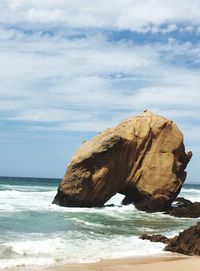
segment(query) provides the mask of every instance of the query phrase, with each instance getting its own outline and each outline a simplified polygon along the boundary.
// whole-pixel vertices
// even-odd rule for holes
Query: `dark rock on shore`
[[[182,217],[195,218],[200,217],[200,202],[192,202],[184,198],[177,198],[175,201],[177,206],[175,207],[172,206],[169,211],[166,212],[166,214],[170,214],[172,216],[178,217]]]
[[[127,119],[114,128],[108,129],[81,145],[81,146],[74,155],[68,167],[65,175],[59,186],[57,195],[55,197],[53,203],[64,206],[73,207],[97,207],[102,206],[113,196],[117,193],[124,194],[123,204],[134,203],[138,209],[150,212],[167,210],[179,193],[185,180],[186,176],[185,169],[192,155],[192,152],[186,153],[183,141],[183,135],[177,127],[172,121],[150,112],[146,111],[138,116]]]
[[[193,203],[189,200],[187,199],[186,199],[183,197],[177,197],[175,201],[179,208],[180,207],[187,207]]]
[[[140,239],[144,240],[148,240],[154,242],[163,242],[161,243],[168,244],[170,240],[170,239],[160,234],[148,235],[149,234],[144,234],[138,238],[140,238]]]
[[[166,251],[168,251],[180,253],[188,255],[200,255],[200,222],[198,222],[197,225],[193,226],[188,229],[187,229],[182,232],[177,236],[171,239],[170,240],[168,244],[165,248]]]
[[[176,217],[182,217],[195,218],[200,217],[200,204],[199,202],[196,202],[192,203],[186,207],[179,207],[173,208],[173,209],[169,211],[169,214]]]
[[[193,256],[194,255],[199,255],[200,257],[200,223],[199,221],[196,225],[189,228],[180,233],[178,234],[180,235],[173,237],[175,238],[168,238],[164,236],[159,234],[157,235],[151,235],[143,234],[140,238],[140,239],[147,240],[154,242],[161,242],[165,244],[167,244],[164,250]]]

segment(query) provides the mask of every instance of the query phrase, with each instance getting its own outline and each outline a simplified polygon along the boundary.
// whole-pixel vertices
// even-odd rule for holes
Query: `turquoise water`
[[[174,218],[161,213],[149,214],[136,210],[133,205],[127,206],[121,206],[122,195],[117,195],[108,202],[116,205],[112,207],[96,208],[65,208],[51,204],[56,192],[59,183],[59,179],[20,178],[0,177],[0,269],[13,266],[28,265],[51,265],[59,263],[74,262],[87,262],[96,261],[102,258],[110,258],[141,255],[162,253],[163,244],[143,241],[138,238],[142,233],[160,233],[171,237],[180,231],[196,223],[197,219],[186,219]],[[182,190],[181,195],[193,201],[199,201],[200,195],[200,185],[196,185],[186,184]]]

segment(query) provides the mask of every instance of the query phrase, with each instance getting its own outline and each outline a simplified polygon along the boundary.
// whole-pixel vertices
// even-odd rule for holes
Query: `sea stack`
[[[191,151],[186,154],[182,134],[174,122],[156,114],[145,110],[141,115],[124,120],[116,127],[107,129],[89,141],[83,143],[73,156],[64,177],[59,186],[57,194],[54,199],[53,203],[63,206],[70,207],[98,207],[102,206],[113,196],[117,193],[124,194],[123,204],[135,203],[136,208],[149,212],[163,211],[168,209],[179,193],[186,178],[186,174],[185,169],[192,155]]]

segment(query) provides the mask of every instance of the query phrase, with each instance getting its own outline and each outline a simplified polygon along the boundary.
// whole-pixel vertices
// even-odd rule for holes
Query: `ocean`
[[[160,213],[149,214],[136,210],[133,205],[125,206],[121,206],[121,201],[124,196],[117,194],[107,203],[115,206],[100,208],[66,208],[50,204],[55,196],[60,179],[52,179],[0,177],[0,269],[4,269],[8,267],[23,266],[44,266],[68,263],[93,262],[102,259],[139,256],[146,255],[162,254],[164,245],[160,243],[154,243],[138,239],[143,233],[154,234],[160,233],[170,237],[175,235],[184,229],[196,223],[199,219],[183,218],[176,218]],[[185,184],[180,195],[192,201],[199,201],[200,197],[200,185],[196,184]]]

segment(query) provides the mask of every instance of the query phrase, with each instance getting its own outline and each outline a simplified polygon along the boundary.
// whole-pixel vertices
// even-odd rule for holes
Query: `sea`
[[[94,262],[103,259],[111,259],[116,258],[160,254],[164,253],[162,243],[154,243],[139,239],[139,236],[145,233],[150,234],[161,234],[171,237],[177,234],[181,231],[196,223],[199,219],[183,218],[175,218],[159,212],[151,214],[136,210],[133,205],[126,206],[122,206],[121,203],[123,196],[119,194],[115,195],[107,204],[108,206],[101,208],[67,208],[53,205],[52,201],[56,193],[60,180],[56,179],[30,178],[8,177],[0,177],[0,269],[2,270],[10,267],[23,266],[49,266],[68,263],[79,263]],[[200,197],[200,184],[185,184],[181,191],[180,195],[192,201],[199,201]]]

